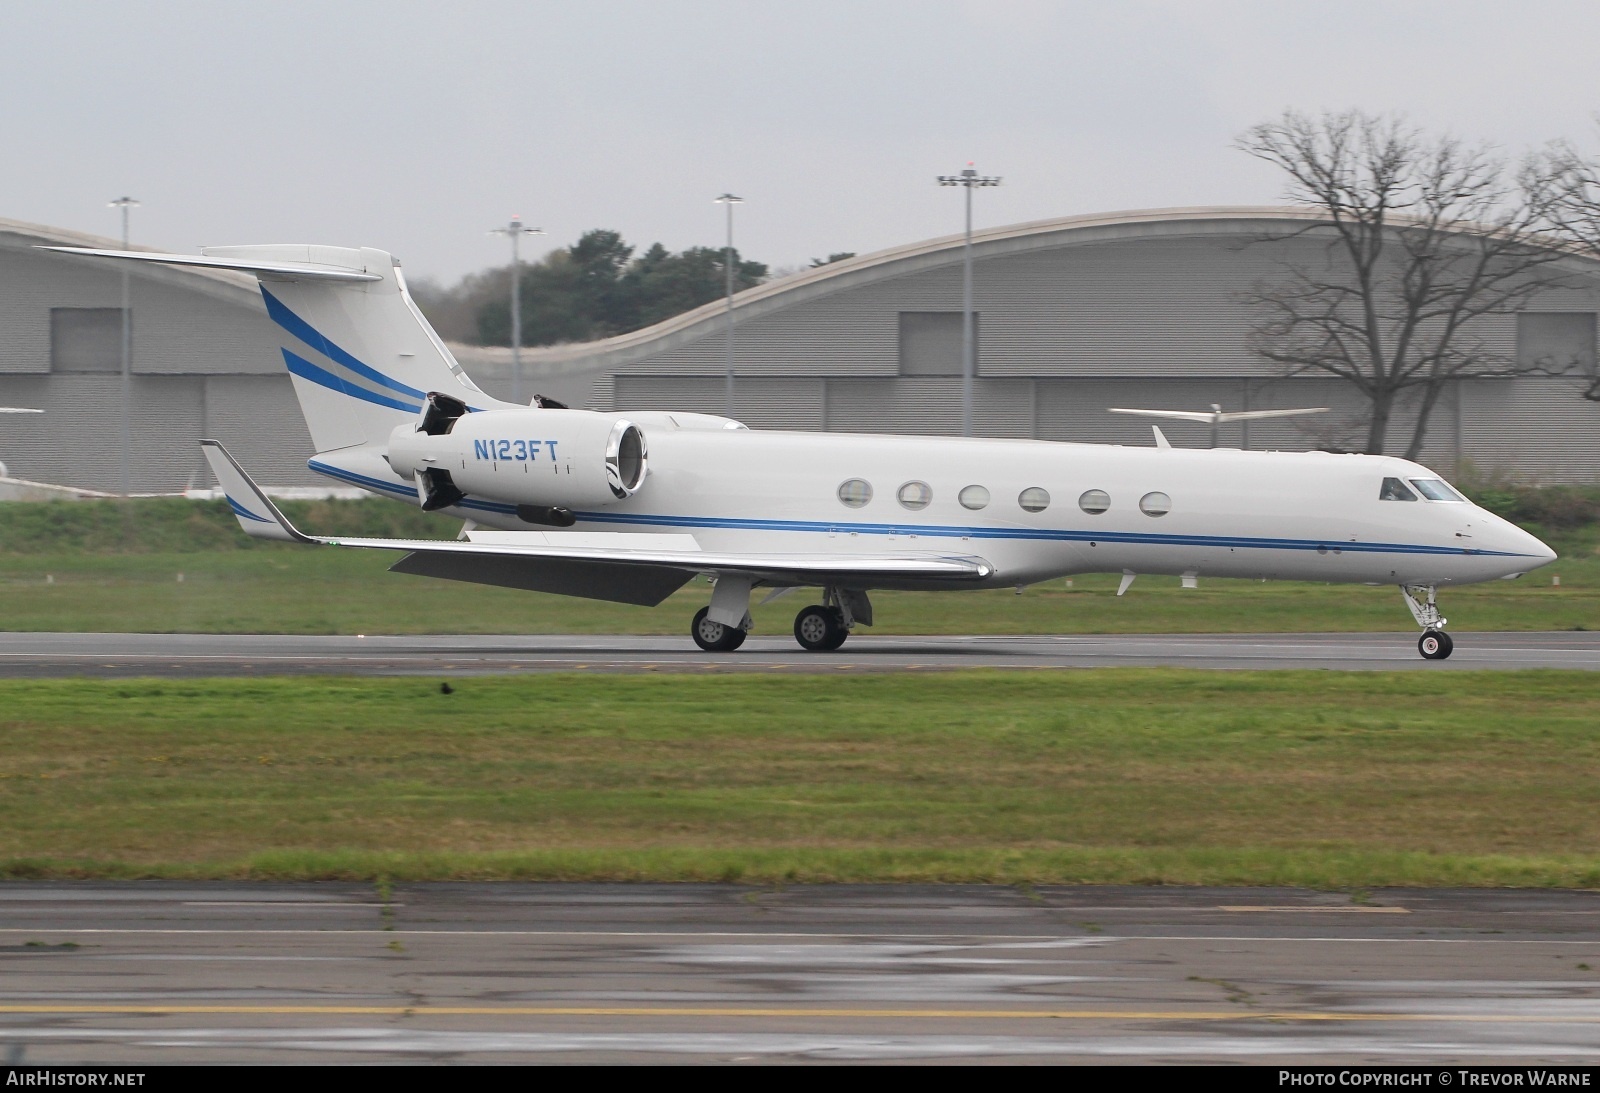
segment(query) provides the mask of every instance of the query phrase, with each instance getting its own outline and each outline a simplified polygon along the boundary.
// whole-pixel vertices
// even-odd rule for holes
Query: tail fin
[[[395,425],[418,419],[429,391],[451,393],[477,408],[496,403],[472,383],[409,296],[400,267],[387,252],[369,249],[277,245],[205,249],[205,256],[247,267],[255,264],[268,314],[279,330],[281,350],[317,452],[365,444],[385,445]],[[358,271],[376,279],[357,281],[304,278],[268,272],[259,265],[290,264]]]
[[[83,255],[244,271],[257,275],[269,315],[278,328],[282,352],[317,453],[361,445],[385,445],[394,426],[417,418],[429,392],[438,391],[459,398],[475,409],[506,405],[486,395],[470,380],[412,300],[399,267],[391,255],[381,250],[302,245],[262,245],[206,248],[201,256],[59,247],[40,248]]]

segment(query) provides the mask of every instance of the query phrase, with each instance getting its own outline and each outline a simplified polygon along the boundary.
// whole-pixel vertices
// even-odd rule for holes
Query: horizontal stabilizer
[[[377,282],[383,279],[381,275],[332,266],[262,261],[234,258],[182,255],[157,252],[136,252],[55,246],[40,246],[35,249],[85,256],[228,270],[250,273],[273,279],[348,282]]]

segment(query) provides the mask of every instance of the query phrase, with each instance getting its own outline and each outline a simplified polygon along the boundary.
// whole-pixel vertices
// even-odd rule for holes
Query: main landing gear
[[[1402,586],[1401,590],[1403,597],[1417,623],[1424,631],[1418,642],[1419,653],[1426,659],[1435,660],[1447,659],[1453,651],[1453,641],[1443,628],[1448,624],[1436,605],[1436,586]]]
[[[839,588],[830,586],[824,589],[824,604],[805,607],[799,612],[794,622],[794,636],[802,648],[814,652],[825,652],[839,649],[857,624],[872,626],[872,606],[865,591]]]
[[[731,652],[739,648],[745,641],[748,631],[740,627],[726,625],[708,618],[710,607],[700,609],[695,615],[691,625],[691,635],[696,644],[703,650],[709,652]]]
[[[824,589],[824,603],[803,608],[796,616],[793,632],[799,645],[808,651],[821,652],[836,650],[842,646],[855,626],[872,624],[872,607],[865,591],[830,587]],[[747,578],[722,577],[715,583],[711,605],[698,611],[691,622],[691,636],[699,648],[708,652],[732,652],[743,644],[751,627],[748,605],[752,582]]]
[[[849,635],[849,630],[845,625],[841,614],[837,609],[814,604],[802,609],[795,618],[794,635],[801,647],[809,651],[832,651],[841,647]]]

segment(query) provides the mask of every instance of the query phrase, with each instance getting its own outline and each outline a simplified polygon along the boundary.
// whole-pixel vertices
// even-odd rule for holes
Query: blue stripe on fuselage
[[[856,534],[1002,540],[1081,542],[1108,542],[1120,544],[1290,550],[1464,556],[1525,557],[1511,552],[1393,543],[1356,543],[1320,540],[1041,529],[859,523],[680,516],[591,512],[574,512],[577,520],[595,523],[809,533],[835,532]],[[307,464],[311,469],[363,487],[415,500],[415,490],[395,483],[387,483],[312,460]],[[468,499],[454,507],[514,515],[514,505]]]
[[[588,512],[574,512],[578,520],[602,523],[772,531],[856,533],[856,534],[1079,542],[1109,542],[1143,545],[1166,545],[1263,549],[1348,551],[1354,553],[1398,553],[1459,556],[1464,555],[1522,557],[1516,553],[1414,544],[1344,542],[1339,540],[1309,540],[1277,538],[1041,529],[773,520]]]

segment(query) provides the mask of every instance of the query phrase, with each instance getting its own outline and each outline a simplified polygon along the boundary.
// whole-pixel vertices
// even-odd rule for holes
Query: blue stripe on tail
[[[324,336],[275,297],[263,283],[261,290],[269,315],[276,324],[302,342],[360,376],[385,388],[416,399],[418,404],[409,408],[417,411],[426,393],[391,377],[362,362]]]
[[[421,411],[421,402],[404,402],[356,385],[297,355],[287,349],[282,349],[287,368],[291,373],[324,387],[360,400],[386,407],[413,413]]]

